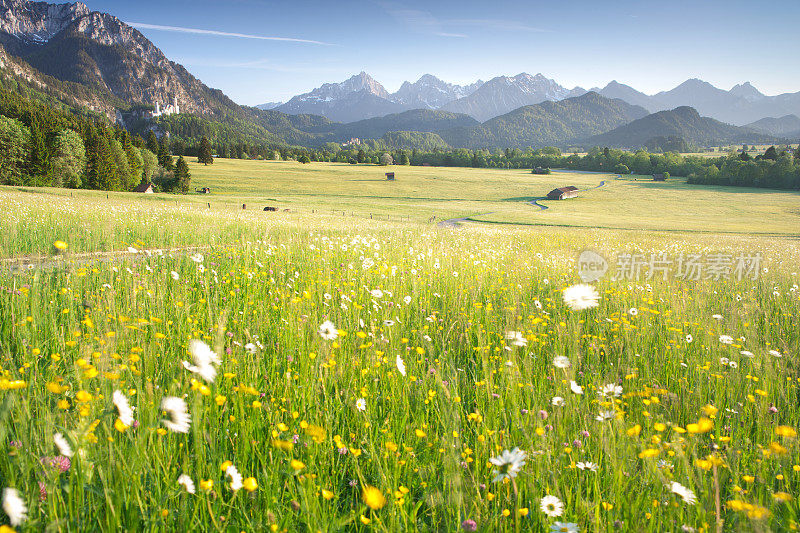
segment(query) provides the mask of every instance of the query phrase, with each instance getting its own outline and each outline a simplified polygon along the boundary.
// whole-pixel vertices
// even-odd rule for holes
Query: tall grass
[[[141,230],[166,220],[135,218],[134,211],[115,206],[108,229],[93,227],[87,205],[46,210],[19,249],[40,250],[58,239],[71,241],[61,264],[16,275],[0,273],[0,443],[0,486],[19,489],[30,513],[20,529],[96,530],[452,531],[476,525],[481,531],[543,531],[561,521],[585,531],[786,530],[796,526],[800,453],[793,433],[797,427],[799,307],[796,245],[756,239],[690,237],[551,230],[541,233],[479,227],[457,232],[320,217],[299,217],[263,223],[174,210],[172,224],[188,233],[171,242],[216,244],[197,255],[177,251],[112,261],[69,261],[76,242],[158,248],[169,232]],[[561,291],[577,282],[574,257],[585,246],[610,256],[622,251],[762,251],[768,259],[758,281],[600,280],[600,307],[571,312]],[[185,368],[191,339],[203,340],[222,358],[212,382]],[[164,397],[184,397],[192,419],[188,434],[167,431],[160,406]],[[518,447],[528,456],[517,477],[495,482],[491,458]],[[135,409],[133,426],[120,425],[111,395],[119,389]],[[549,518],[539,507],[547,494],[563,502],[563,515]],[[59,460],[53,434],[62,433],[75,453],[68,461]],[[229,463],[248,481],[239,491],[230,489]],[[694,505],[671,491],[675,481],[695,493]],[[192,495],[176,482],[185,473],[198,487]],[[335,338],[324,339],[319,327],[328,320],[335,325]],[[623,388],[619,396],[599,394],[608,383]],[[564,355],[571,366],[558,369],[553,362]],[[614,412],[610,421],[596,420],[601,411]],[[597,472],[576,465],[596,462]]]

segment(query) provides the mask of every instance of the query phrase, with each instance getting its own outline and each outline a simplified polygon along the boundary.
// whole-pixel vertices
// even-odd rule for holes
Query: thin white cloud
[[[443,21],[443,24],[455,26],[469,26],[480,27],[499,31],[520,32],[551,33],[551,30],[540,28],[513,21],[500,19],[454,19]]]
[[[429,12],[415,9],[409,9],[394,3],[386,2],[377,2],[393,19],[413,31],[419,33],[441,37],[454,38],[467,38],[466,34],[445,31],[441,22]]]
[[[205,35],[221,37],[246,39],[297,43],[329,46],[334,46],[330,43],[313,40],[286,37],[266,36],[229,32],[172,26],[160,25],[137,22],[125,22],[129,25],[139,29],[145,29],[183,33]]]

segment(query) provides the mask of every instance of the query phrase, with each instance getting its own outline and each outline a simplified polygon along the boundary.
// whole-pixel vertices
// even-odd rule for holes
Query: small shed
[[[663,182],[666,181],[666,177],[665,174],[654,174],[653,177],[653,181]]]
[[[385,174],[387,180],[390,181],[395,181],[395,173],[393,172],[389,172]]]
[[[532,174],[543,175],[547,175],[551,174],[550,168],[536,167],[531,171]]]
[[[210,194],[211,192],[211,188],[207,187],[203,187],[195,190],[199,193],[202,194]]]
[[[548,193],[547,198],[553,200],[561,200],[578,197],[578,189],[573,186],[567,186],[565,187],[557,188],[552,191]]]
[[[149,194],[153,194],[154,193],[152,183],[142,182],[139,186],[138,185],[134,191],[134,192],[139,193]]]

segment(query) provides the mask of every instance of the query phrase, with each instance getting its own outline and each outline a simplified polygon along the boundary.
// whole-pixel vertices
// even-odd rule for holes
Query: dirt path
[[[67,253],[62,255],[44,256],[23,256],[12,258],[0,259],[0,273],[7,269],[12,274],[18,274],[29,270],[55,268],[63,266],[81,266],[98,261],[102,262],[114,260],[135,260],[150,257],[167,255],[173,253],[189,253],[212,249],[213,245],[204,245],[202,246],[193,246],[153,249],[133,249],[104,252]]]

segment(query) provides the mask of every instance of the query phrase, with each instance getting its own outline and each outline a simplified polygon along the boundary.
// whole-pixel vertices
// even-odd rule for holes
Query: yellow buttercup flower
[[[373,486],[368,485],[364,487],[362,494],[362,499],[371,510],[379,510],[386,505],[386,499],[381,490]]]

